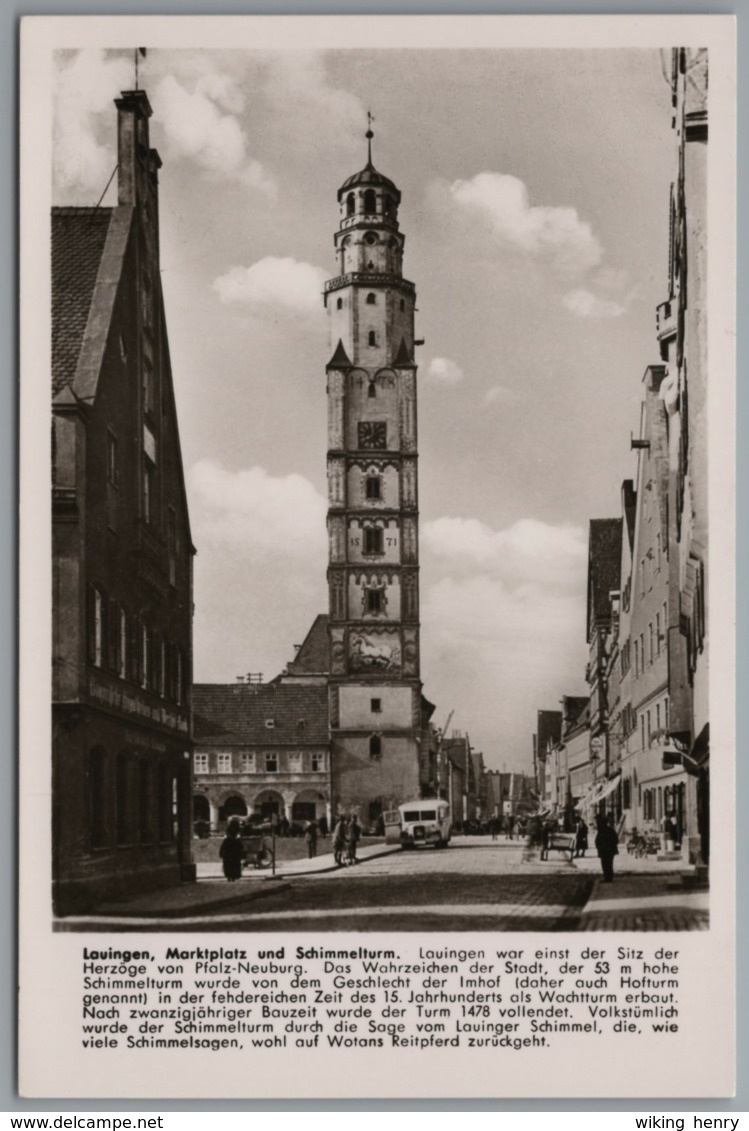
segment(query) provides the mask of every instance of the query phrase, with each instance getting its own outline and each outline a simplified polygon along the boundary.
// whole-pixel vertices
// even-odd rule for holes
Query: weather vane
[[[367,111],[368,129],[365,136],[366,136],[368,143],[368,163],[372,165],[372,141],[373,135],[372,124],[375,120],[370,111]]]

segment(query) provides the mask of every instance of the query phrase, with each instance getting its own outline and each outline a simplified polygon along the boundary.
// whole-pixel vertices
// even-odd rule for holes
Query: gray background
[[[720,1101],[596,1100],[398,1100],[374,1099],[355,1101],[158,1101],[20,1100],[16,1088],[17,833],[16,712],[17,599],[17,376],[18,372],[17,293],[18,252],[17,247],[18,48],[19,21],[23,15],[316,14],[468,14],[472,13],[559,14],[637,13],[644,14],[735,14],[738,18],[739,135],[738,140],[738,201],[749,196],[746,135],[749,38],[745,0],[658,0],[657,4],[630,0],[565,3],[560,0],[497,3],[490,0],[463,5],[454,0],[372,0],[362,5],[353,0],[281,0],[263,4],[229,0],[210,6],[195,0],[159,0],[158,5],[132,0],[126,4],[105,0],[48,0],[44,3],[11,1],[0,8],[0,91],[6,111],[0,120],[0,248],[0,318],[6,347],[0,373],[0,579],[0,724],[4,757],[0,757],[0,905],[9,911],[0,921],[0,1111],[127,1111],[233,1110],[240,1111],[431,1110],[570,1111],[749,1111],[749,904],[746,885],[740,883],[738,896],[737,1099]],[[743,756],[743,741],[749,732],[749,703],[741,691],[747,687],[749,613],[745,587],[741,583],[749,568],[749,532],[743,498],[739,492],[737,553],[738,597],[738,711],[737,770],[738,853],[737,872],[740,881],[748,874],[749,862],[744,813],[749,802],[749,769]],[[738,484],[746,484],[749,467],[749,402],[746,385],[748,346],[742,335],[738,343]],[[745,208],[738,213],[738,311],[746,310],[749,273]]]

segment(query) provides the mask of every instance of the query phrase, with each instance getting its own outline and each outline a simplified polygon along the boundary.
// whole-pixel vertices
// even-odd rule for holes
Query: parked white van
[[[450,840],[451,821],[448,801],[437,799],[421,800],[405,803],[399,807],[400,831],[400,841],[405,848],[431,844],[439,848],[447,847]]]

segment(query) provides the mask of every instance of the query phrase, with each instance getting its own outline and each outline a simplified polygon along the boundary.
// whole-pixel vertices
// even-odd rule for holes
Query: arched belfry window
[[[376,305],[376,293],[371,292],[367,294],[366,303],[370,305]]]
[[[354,215],[355,209],[355,197],[353,193],[349,193],[347,197],[347,216],[351,216]]]
[[[369,755],[373,758],[380,758],[382,755],[382,740],[380,735],[374,734],[370,736],[369,743]]]
[[[364,210],[366,214],[372,214],[376,213],[376,196],[375,191],[370,189],[364,192]]]

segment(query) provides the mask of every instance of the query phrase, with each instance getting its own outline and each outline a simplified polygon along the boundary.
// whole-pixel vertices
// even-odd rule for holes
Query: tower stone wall
[[[413,361],[415,286],[401,275],[404,241],[398,222],[399,190],[371,165],[360,171],[339,189],[339,227],[334,239],[340,273],[326,284],[325,300],[329,318],[332,356],[327,368],[328,427],[330,702],[333,807],[342,812],[356,811],[365,824],[373,823],[383,810],[418,796],[422,711],[419,648],[419,582],[416,367]]]

